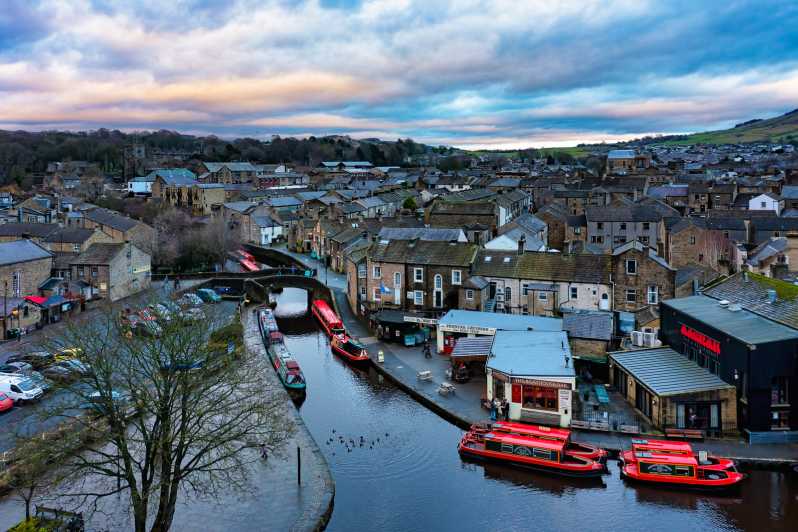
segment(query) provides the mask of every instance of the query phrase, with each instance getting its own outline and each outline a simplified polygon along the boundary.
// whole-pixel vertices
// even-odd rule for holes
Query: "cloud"
[[[182,0],[173,2],[82,0],[6,0],[0,20],[0,122],[33,128],[162,127],[230,135],[349,133],[353,135],[409,136],[424,141],[473,146],[521,143],[538,144],[621,138],[653,132],[679,132],[720,127],[757,116],[770,116],[798,106],[798,31],[798,4],[787,0],[738,1],[721,4],[708,0],[564,0],[560,1],[468,0]]]

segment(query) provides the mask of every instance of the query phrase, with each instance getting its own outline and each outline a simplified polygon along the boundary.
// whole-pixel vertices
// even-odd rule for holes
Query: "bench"
[[[455,392],[455,388],[453,384],[446,382],[442,382],[444,383],[441,383],[438,389],[438,393],[441,395],[447,396],[454,393]]]
[[[420,380],[427,381],[432,379],[432,374],[430,370],[424,370],[426,371],[421,371],[417,372],[417,379]]]
[[[699,429],[666,428],[665,431],[666,438],[676,438],[691,439],[696,440],[703,441],[705,437],[704,431]]]

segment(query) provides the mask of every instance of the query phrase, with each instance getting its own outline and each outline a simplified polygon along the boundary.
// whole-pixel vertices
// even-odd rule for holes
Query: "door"
[[[440,274],[436,274],[434,278],[434,307],[438,308],[442,307],[443,303],[442,298],[442,277]]]
[[[401,272],[394,272],[394,305],[401,305],[402,301],[401,295],[402,291],[401,282]]]

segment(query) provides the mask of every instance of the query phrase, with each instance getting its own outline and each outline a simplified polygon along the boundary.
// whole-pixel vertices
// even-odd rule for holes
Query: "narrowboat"
[[[693,455],[675,454],[670,454],[646,451],[634,451],[631,456],[626,455],[621,467],[621,476],[626,479],[638,482],[677,488],[719,491],[729,490],[738,486],[745,476],[737,471],[733,461],[725,459],[721,462],[705,461]]]
[[[340,334],[332,337],[330,342],[331,350],[336,354],[342,357],[352,363],[368,363],[369,357],[366,348],[361,344],[346,334]]]
[[[565,453],[574,456],[596,461],[606,462],[608,452],[606,450],[587,444],[575,442],[571,439],[571,431],[566,429],[556,428],[538,425],[532,425],[521,423],[498,421],[490,424],[490,429],[496,432],[515,434],[532,437],[545,440],[560,441],[565,442]]]
[[[268,341],[268,334],[274,332],[278,332],[279,330],[273,311],[269,308],[262,308],[258,310],[259,326],[263,339]]]
[[[336,335],[345,334],[345,330],[341,320],[332,308],[323,300],[318,299],[313,301],[311,309],[312,313],[319,321],[322,327],[330,338]]]
[[[622,468],[624,463],[630,463],[636,461],[636,453],[650,453],[660,455],[691,456],[695,457],[697,456],[689,442],[641,439],[632,439],[632,449],[626,450],[620,453],[619,458],[619,462]],[[709,455],[705,452],[699,452],[697,457],[699,461],[705,465],[710,465],[719,466],[723,469],[729,469],[734,467],[734,461],[730,459],[716,457]]]
[[[461,457],[496,462],[571,477],[599,477],[606,472],[605,466],[599,462],[565,453],[565,441],[547,440],[514,434],[495,432],[470,431],[463,436],[458,446],[458,451]]]
[[[282,334],[280,333],[272,310],[268,308],[259,308],[257,314],[259,327],[262,339],[271,363],[284,387],[294,396],[304,396],[306,389],[306,384],[304,376],[296,360],[294,360],[284,343]]]

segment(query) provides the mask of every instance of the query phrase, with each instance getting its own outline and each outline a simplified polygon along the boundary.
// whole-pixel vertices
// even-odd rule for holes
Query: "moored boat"
[[[472,431],[465,434],[458,445],[458,451],[462,457],[485,460],[572,477],[599,477],[606,472],[605,466],[599,462],[565,453],[565,441],[543,439],[509,433]]]
[[[701,451],[696,455],[690,447],[690,452],[686,453],[685,443],[654,440],[637,440],[632,449],[622,453],[621,468],[622,477],[634,481],[679,488],[722,491],[737,487],[746,475],[737,472],[734,461],[726,458],[712,457]]]
[[[566,429],[555,428],[539,425],[532,425],[523,423],[498,421],[491,424],[488,428],[492,431],[511,434],[515,434],[534,437],[539,439],[555,441],[561,441],[565,443],[565,453],[570,455],[597,461],[605,462],[607,458],[607,451],[598,447],[582,443],[574,442],[571,438],[571,431]],[[475,426],[471,429],[479,428]]]
[[[293,395],[303,396],[306,391],[306,384],[304,376],[297,361],[291,355],[285,345],[272,310],[268,308],[259,308],[257,315],[260,332],[269,359],[283,386]]]
[[[345,330],[342,322],[340,318],[330,306],[323,300],[317,299],[312,302],[311,311],[313,314],[319,321],[322,327],[330,338],[340,334],[345,334]]]
[[[330,342],[331,350],[338,355],[353,363],[368,363],[369,357],[366,348],[361,344],[346,334],[340,334],[332,337]]]

